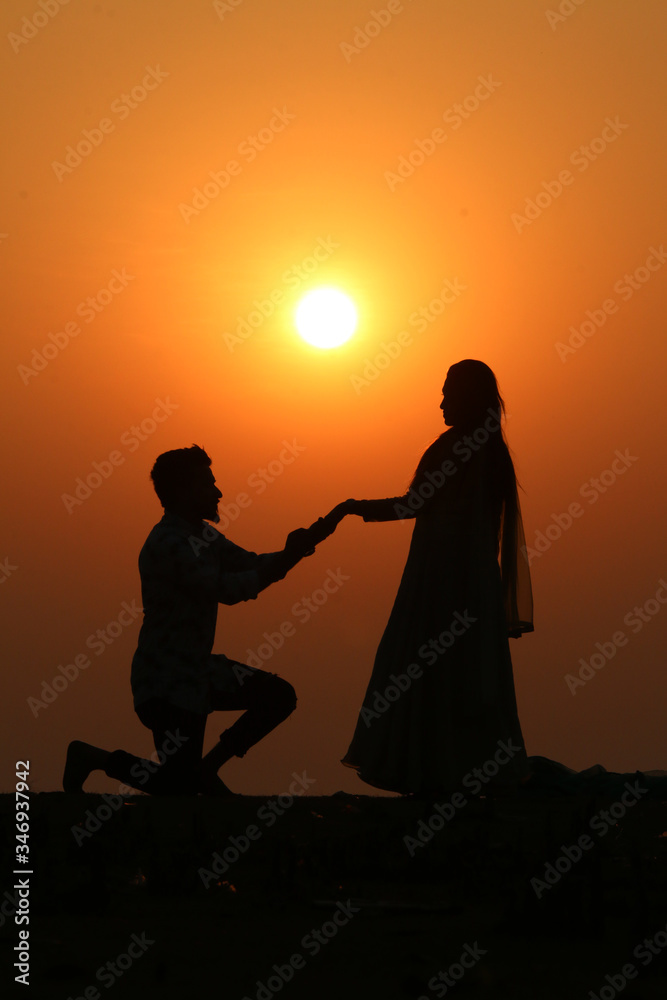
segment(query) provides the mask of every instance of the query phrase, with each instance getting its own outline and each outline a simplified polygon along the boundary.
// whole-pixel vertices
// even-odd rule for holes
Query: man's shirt
[[[160,522],[154,526],[142,548],[139,559],[144,616],[131,669],[131,682],[135,708],[151,699],[163,699],[170,704],[201,714],[210,712],[210,674],[215,662],[211,657],[215,634],[218,603],[231,604],[254,599],[262,588],[258,570],[276,563],[280,553],[255,554],[235,545],[210,525],[202,521],[197,529],[180,515],[165,513]]]

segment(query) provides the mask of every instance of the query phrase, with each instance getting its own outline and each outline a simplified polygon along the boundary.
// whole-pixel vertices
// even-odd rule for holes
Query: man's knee
[[[297,697],[294,687],[287,681],[275,674],[263,673],[257,680],[258,691],[261,690],[261,697],[262,707],[272,713],[280,714],[285,717],[292,713],[296,707]]]
[[[276,708],[281,710],[286,716],[290,714],[295,710],[297,703],[297,697],[295,689],[290,683],[275,675],[275,682],[272,688],[272,701]]]

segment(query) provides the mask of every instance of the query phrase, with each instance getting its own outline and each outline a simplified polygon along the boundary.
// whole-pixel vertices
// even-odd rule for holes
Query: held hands
[[[320,518],[307,529],[301,528],[294,530],[288,535],[284,550],[288,556],[296,561],[305,556],[312,555],[315,550],[315,546],[332,534],[340,522],[347,514],[356,513],[355,507],[359,502],[351,498],[335,506],[325,517]]]
[[[335,528],[346,515],[358,513],[358,507],[360,502],[354,499],[348,499],[334,507],[322,520],[326,522],[331,522],[333,525],[332,532]]]
[[[355,508],[359,502],[353,499],[349,499],[337,505],[323,518],[318,519],[308,530],[313,532],[316,543],[323,540],[335,531],[336,528],[345,516],[357,512]]]
[[[284,551],[292,565],[296,564],[302,557],[313,554],[316,544],[311,533],[311,529],[298,528],[288,534],[284,549]]]

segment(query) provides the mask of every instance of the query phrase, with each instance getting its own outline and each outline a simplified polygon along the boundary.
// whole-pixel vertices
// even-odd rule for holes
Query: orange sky
[[[666,253],[664,3],[587,2],[394,0],[370,6],[358,0],[99,3],[9,0],[2,5],[4,128],[0,252],[5,277],[2,358],[4,505],[0,606],[4,620],[3,760],[31,759],[33,790],[58,789],[67,742],[73,738],[149,754],[152,739],[133,714],[128,673],[139,627],[135,620],[101,649],[94,636],[140,598],[137,553],[161,511],[147,476],[157,453],[197,442],[208,450],[227,505],[244,492],[252,502],[228,523],[229,538],[258,552],[280,548],[289,529],[308,524],[345,497],[379,497],[403,491],[425,445],[441,432],[440,391],[449,364],[470,356],[493,367],[508,405],[507,437],[515,457],[528,541],[550,526],[551,545],[532,561],[536,633],[511,643],[520,715],[528,750],[580,768],[599,762],[615,770],[666,767],[664,649],[667,609],[654,598],[667,574],[663,527],[665,464],[660,406],[664,397]],[[232,788],[252,795],[281,791],[296,770],[316,779],[313,793],[374,792],[338,762],[348,745],[409,546],[409,524],[363,524],[350,517],[318,551],[255,602],[220,610],[215,650],[243,659],[286,621],[296,630],[264,663],[296,686],[299,708],[287,723],[223,773]],[[357,335],[338,351],[318,351],[296,338],[292,311],[301,294],[320,284],[335,284],[356,299],[361,317]],[[622,630],[628,641],[573,695],[564,679]],[[36,716],[29,704],[76,656],[91,662]],[[306,622],[301,603],[338,572],[348,578]],[[81,504],[62,500],[96,469],[107,475]],[[559,537],[554,518],[576,502],[582,512]],[[207,746],[227,723],[218,715],[210,725]],[[115,791],[118,784],[101,777],[89,789]],[[631,616],[648,601],[644,622]]]

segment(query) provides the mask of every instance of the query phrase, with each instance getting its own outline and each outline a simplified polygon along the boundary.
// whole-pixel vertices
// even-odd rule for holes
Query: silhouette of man
[[[281,677],[213,653],[218,603],[229,604],[255,599],[262,590],[283,577],[333,529],[321,520],[307,529],[298,529],[288,535],[284,550],[259,555],[237,546],[205,521],[220,521],[216,510],[222,494],[216,484],[208,454],[196,445],[160,454],[150,474],[165,515],[151,530],[139,556],[144,617],[132,663],[131,680],[135,710],[142,724],[151,729],[160,766],[120,750],[109,752],[77,740],[69,745],[63,781],[64,791],[81,792],[84,781],[95,768],[128,785],[155,794],[232,794],[216,773],[232,756],[241,756],[291,714],[297,704],[294,688]],[[202,760],[204,733],[208,715],[215,710],[245,710]]]

